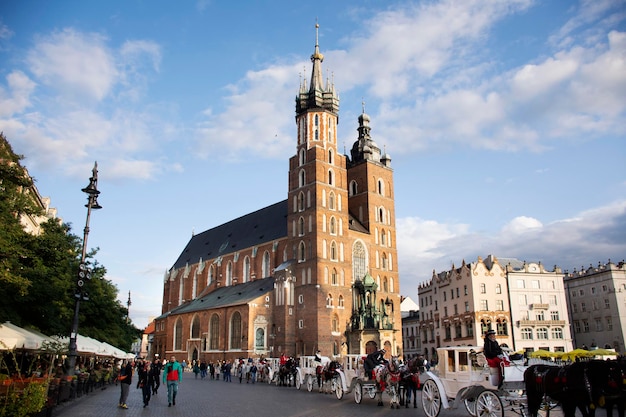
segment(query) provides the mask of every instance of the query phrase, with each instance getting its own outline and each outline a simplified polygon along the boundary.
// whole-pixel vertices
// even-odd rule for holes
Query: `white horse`
[[[382,393],[386,392],[391,398],[390,404],[391,408],[400,408],[399,387],[399,383],[401,378],[400,365],[397,357],[393,356],[389,362],[379,365],[374,368],[374,374],[376,378],[378,401],[378,406],[383,406]]]

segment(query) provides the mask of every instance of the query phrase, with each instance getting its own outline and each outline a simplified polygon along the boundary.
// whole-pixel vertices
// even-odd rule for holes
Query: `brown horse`
[[[413,358],[406,363],[400,366],[401,376],[399,385],[400,405],[404,404],[407,409],[411,402],[411,398],[413,398],[413,407],[417,409],[417,390],[420,388],[421,384],[419,376],[420,374],[420,369],[423,365],[423,359],[417,358]]]
[[[341,369],[341,364],[337,361],[333,360],[328,362],[323,366],[316,366],[316,374],[319,392],[323,392],[323,387],[335,377],[339,374],[337,371]]]

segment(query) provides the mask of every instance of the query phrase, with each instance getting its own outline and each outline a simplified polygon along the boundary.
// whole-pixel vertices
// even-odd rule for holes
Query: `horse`
[[[374,373],[377,386],[378,402],[377,406],[383,406],[382,393],[386,392],[391,398],[390,404],[391,408],[400,408],[399,395],[399,384],[401,377],[400,367],[398,358],[394,356],[389,362],[375,366],[373,373]]]
[[[624,417],[626,406],[626,358],[621,356],[616,360],[610,360],[604,361],[608,366],[608,380],[606,386],[600,394],[598,405],[606,409],[606,417],[612,417],[612,411],[615,406],[618,417]],[[604,372],[601,368],[598,372]]]
[[[323,388],[326,383],[331,381],[337,374],[337,370],[341,369],[341,365],[338,361],[335,360],[327,362],[324,366],[320,365],[316,367],[316,373],[317,381],[320,393],[323,392]]]
[[[417,390],[420,388],[421,384],[419,377],[420,369],[423,365],[423,360],[419,358],[413,358],[400,367],[401,373],[401,377],[399,385],[400,405],[404,404],[407,409],[411,402],[411,398],[413,398],[413,407],[417,409]]]
[[[295,359],[291,356],[285,363],[284,365],[280,365],[278,375],[279,381],[279,385],[284,386],[291,386],[291,382],[294,378],[291,377],[296,373],[296,368],[297,364]]]
[[[592,360],[583,362],[576,362],[570,365],[560,366],[539,364],[530,366],[524,373],[528,411],[531,417],[537,417],[538,411],[545,399],[549,398],[560,403],[564,417],[574,417],[577,408],[584,417],[594,417],[596,407],[604,405],[607,398],[618,398],[623,384],[623,376],[620,368],[606,361],[598,360]]]

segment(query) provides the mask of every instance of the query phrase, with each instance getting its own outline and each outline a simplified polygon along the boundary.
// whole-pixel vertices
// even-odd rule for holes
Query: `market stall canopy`
[[[529,353],[528,356],[532,358],[545,358],[560,357],[562,353],[560,352],[553,352],[542,349],[538,349],[540,350],[534,351]]]
[[[594,356],[593,353],[587,350],[581,349],[575,349],[575,350],[568,352],[562,354],[561,358],[563,361],[568,360],[574,361],[578,358],[588,358]]]
[[[42,334],[19,327],[7,321],[6,323],[0,324],[0,350],[24,349],[31,350],[37,350],[41,349],[44,342],[52,340],[52,339]]]

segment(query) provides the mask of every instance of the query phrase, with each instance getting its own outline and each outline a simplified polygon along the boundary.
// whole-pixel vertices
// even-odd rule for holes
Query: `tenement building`
[[[296,96],[295,154],[289,159],[287,199],[243,216],[193,236],[165,276],[162,313],[156,320],[152,351],[164,357],[174,353],[180,359],[220,360],[233,358],[287,355],[312,355],[319,349],[324,355],[363,354],[385,347],[389,354],[401,355],[402,342],[393,178],[390,156],[383,152],[370,135],[370,117],[363,112],[358,119],[358,135],[348,155],[339,154],[337,146],[339,100],[334,84],[321,78],[323,57],[316,36],[310,84],[303,80]]]
[[[433,274],[431,280],[419,286],[420,326],[421,347],[426,359],[437,361],[436,348],[461,345],[483,346],[485,332],[495,329],[498,342],[516,351],[521,350],[531,351],[541,349],[556,351],[571,351],[572,343],[567,316],[567,306],[563,285],[562,274],[558,268],[551,272],[545,270],[540,263],[527,263],[512,259],[499,259],[490,255],[484,261],[480,256],[477,261],[467,264],[464,260],[458,268],[454,266],[448,271]]]
[[[566,273],[564,280],[574,334],[574,344],[576,348],[593,349],[599,347],[603,348],[614,349],[618,352],[623,352],[626,348],[625,340],[626,324],[626,266],[623,260],[616,264],[609,261],[605,264],[599,263],[596,267],[592,266],[570,273]]]

